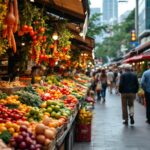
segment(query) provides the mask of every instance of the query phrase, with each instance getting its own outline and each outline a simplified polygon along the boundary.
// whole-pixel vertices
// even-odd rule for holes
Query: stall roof
[[[129,63],[141,61],[146,60],[150,60],[150,51],[149,53],[145,53],[135,56],[129,58],[124,60],[123,62],[125,63]]]
[[[76,42],[80,44],[78,45],[82,45],[87,47],[91,49],[93,49],[95,46],[95,40],[92,38],[87,36],[86,35],[84,39],[83,37],[79,35],[81,30],[77,28],[75,27],[77,27],[76,24],[70,23],[68,24],[67,25],[68,29],[73,33],[74,37],[72,41],[76,41]]]
[[[34,0],[35,4],[36,4],[40,7],[44,5],[48,12],[53,13],[61,17],[66,18],[72,21],[72,22],[83,23],[85,22],[86,15],[90,16],[89,15],[89,7],[88,0],[68,0],[70,1],[66,0]]]

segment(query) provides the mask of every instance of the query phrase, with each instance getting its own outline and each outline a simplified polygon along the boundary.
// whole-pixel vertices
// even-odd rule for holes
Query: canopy
[[[79,0],[68,0],[70,1],[66,0],[34,0],[35,4],[39,6],[39,7],[43,7],[43,4],[47,10],[47,12],[49,12],[64,18],[66,18],[72,21],[72,22],[81,23],[85,23],[85,22],[87,15],[89,16],[90,11],[88,3],[88,0],[83,0],[85,1]]]
[[[150,60],[150,53],[148,54],[142,54],[135,56],[129,58],[124,60],[123,62],[126,63],[130,63],[144,60]]]

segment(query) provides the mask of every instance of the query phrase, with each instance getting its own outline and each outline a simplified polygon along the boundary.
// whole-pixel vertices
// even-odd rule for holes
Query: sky
[[[128,2],[126,3],[119,3],[118,6],[118,12],[119,16],[129,10],[133,10],[135,7],[135,0],[128,0]],[[98,7],[102,8],[102,0],[90,0],[91,2],[91,7]]]

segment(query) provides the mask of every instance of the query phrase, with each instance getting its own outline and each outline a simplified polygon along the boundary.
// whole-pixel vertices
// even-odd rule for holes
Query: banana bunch
[[[91,111],[89,111],[84,108],[83,108],[79,110],[78,123],[83,124],[91,124],[93,115]]]

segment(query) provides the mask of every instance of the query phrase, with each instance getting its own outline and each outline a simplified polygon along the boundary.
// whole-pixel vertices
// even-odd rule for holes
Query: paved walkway
[[[130,123],[128,126],[123,125],[122,122],[121,104],[120,97],[112,94],[107,93],[106,102],[105,104],[97,102],[95,108],[94,112],[94,116],[92,130],[92,139],[91,143],[76,143],[74,146],[74,150],[150,150],[150,125],[146,124],[145,121],[145,110],[144,106],[143,106],[137,102],[135,102],[135,125],[130,127]]]

